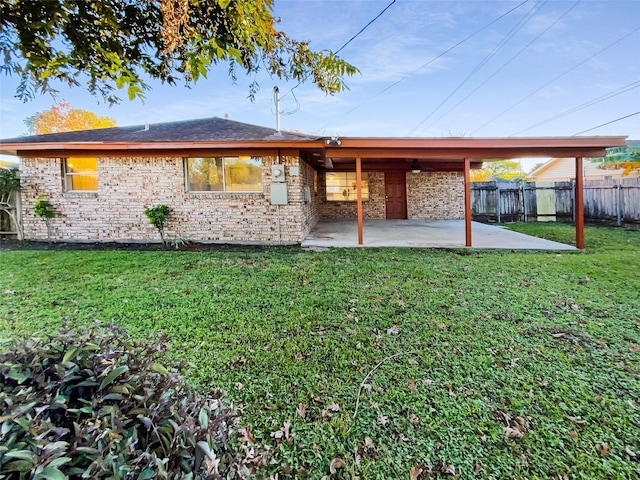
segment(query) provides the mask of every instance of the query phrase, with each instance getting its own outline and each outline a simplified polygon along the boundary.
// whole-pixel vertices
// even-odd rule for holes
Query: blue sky
[[[154,84],[144,103],[126,100],[112,108],[79,88],[71,89],[61,86],[58,98],[69,101],[73,106],[116,118],[118,125],[126,125],[229,115],[231,119],[267,126],[275,126],[272,86],[278,85],[281,92],[281,128],[322,135],[403,137],[408,136],[569,136],[640,111],[640,1],[422,1],[398,0],[340,53],[362,71],[348,81],[350,91],[327,97],[310,84],[291,89],[296,85],[261,74],[256,77],[261,89],[253,103],[247,98],[249,83],[255,79],[239,77],[235,86],[227,74],[227,65],[218,66],[192,88]],[[283,19],[279,27],[293,38],[310,40],[312,48],[337,50],[388,5],[392,0],[275,0],[274,15]],[[25,104],[14,98],[17,77],[1,76],[0,138],[14,137],[25,132],[24,118],[52,106],[53,99],[47,95]],[[623,135],[640,139],[640,114],[584,133],[583,135]]]

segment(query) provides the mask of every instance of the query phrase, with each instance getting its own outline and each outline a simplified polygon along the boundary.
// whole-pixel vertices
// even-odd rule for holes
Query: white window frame
[[[226,190],[226,175],[225,160],[228,159],[234,160],[240,158],[240,156],[216,156],[212,157],[183,157],[184,177],[185,190],[187,193],[204,194],[246,194],[262,194],[264,190],[264,186],[261,190]],[[191,190],[189,183],[189,159],[195,159],[200,158],[214,159],[221,158],[222,160],[222,184],[223,190]],[[251,159],[259,159],[262,168],[262,157],[256,156],[250,156]]]
[[[96,162],[96,169],[95,174],[91,174],[70,172],[68,170],[67,164],[69,160],[73,160],[73,157],[64,157],[66,158],[61,158],[62,162],[62,166],[64,181],[64,188],[65,192],[70,193],[97,193],[99,184],[98,167],[98,160],[99,159],[95,158]],[[72,188],[72,183],[71,178],[75,176],[94,176],[96,179],[96,189],[90,190],[81,190]],[[91,157],[82,157],[85,158],[93,158]]]

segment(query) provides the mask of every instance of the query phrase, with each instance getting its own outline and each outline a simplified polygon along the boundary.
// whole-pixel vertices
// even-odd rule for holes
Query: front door
[[[407,219],[406,191],[405,172],[385,172],[385,189],[386,211],[386,219]]]

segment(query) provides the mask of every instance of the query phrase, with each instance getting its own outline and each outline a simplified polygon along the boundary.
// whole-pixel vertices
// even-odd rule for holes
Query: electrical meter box
[[[274,182],[285,182],[285,166],[280,164],[275,164],[277,165],[272,165],[272,177],[271,181]]]
[[[288,202],[288,192],[286,183],[271,183],[271,204],[276,205],[286,205]]]
[[[300,167],[298,166],[290,166],[289,168],[289,172],[290,176],[294,177],[294,176],[296,177],[300,175]]]

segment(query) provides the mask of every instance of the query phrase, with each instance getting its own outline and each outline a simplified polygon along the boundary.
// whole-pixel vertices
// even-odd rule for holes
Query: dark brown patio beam
[[[576,248],[581,249],[585,249],[584,236],[584,193],[583,170],[583,157],[576,157],[575,162],[576,177],[575,188],[575,218],[576,240]]]
[[[362,171],[361,158],[357,156],[356,161],[356,183],[357,205],[357,212],[358,234],[358,244],[361,245],[363,244],[363,216],[362,193]]]
[[[325,157],[330,158],[354,158],[359,156],[363,158],[389,158],[422,159],[426,160],[433,158],[461,161],[461,158],[480,159],[488,159],[488,161],[525,157],[562,157],[562,158],[579,156],[588,157],[597,157],[606,155],[606,148],[588,147],[581,147],[565,148],[559,147],[501,148],[497,147],[493,148],[408,148],[401,147],[391,148],[358,148],[333,147],[325,149]]]
[[[464,162],[464,193],[465,227],[465,243],[466,247],[472,247],[471,214],[471,202],[470,167],[470,159],[465,157]]]

